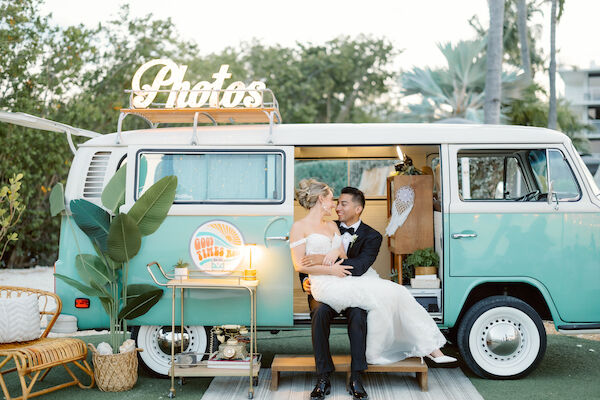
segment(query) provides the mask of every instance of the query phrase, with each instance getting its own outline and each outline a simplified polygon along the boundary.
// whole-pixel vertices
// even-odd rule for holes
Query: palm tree
[[[503,55],[503,29],[504,7],[504,0],[489,0],[490,25],[488,33],[487,50],[487,70],[485,84],[484,122],[487,124],[500,124],[501,89],[502,63]]]
[[[532,81],[531,63],[528,39],[527,16],[527,7],[526,0],[517,0],[517,21],[519,38],[521,58],[522,62],[522,67],[524,71],[524,75],[528,82]]]
[[[551,0],[551,32],[549,75],[549,87],[550,91],[548,121],[548,128],[553,129],[557,129],[556,91],[556,85],[555,81],[556,71],[556,24],[557,16],[556,12],[557,6],[557,0]]]
[[[472,41],[461,41],[453,45],[451,43],[437,44],[445,59],[448,66],[436,69],[415,67],[411,70],[400,74],[400,81],[402,88],[402,93],[405,97],[416,96],[420,97],[420,102],[411,102],[407,106],[410,112],[400,114],[397,119],[407,122],[429,122],[449,118],[463,118],[479,123],[483,122],[483,110],[486,67],[485,41],[480,39]],[[526,85],[523,75],[513,72],[502,74],[502,101],[518,97],[522,90]]]
[[[564,10],[564,6],[565,0],[551,0],[551,19],[550,52],[549,79],[550,94],[549,103],[548,124],[548,128],[553,129],[557,129],[557,111],[556,88],[556,30],[556,25],[560,19]]]
[[[503,44],[504,66],[510,65],[520,68],[524,68],[524,59],[528,59],[532,78],[537,71],[547,70],[546,59],[542,49],[537,46],[542,34],[543,26],[534,18],[536,14],[543,16],[542,8],[542,3],[549,0],[505,0],[503,24]],[[478,37],[483,38],[487,38],[489,26],[488,23],[484,26],[481,22],[478,15],[473,15],[468,22],[475,31]],[[522,24],[525,29],[520,29],[519,17],[524,18],[524,23]],[[523,51],[526,45],[528,49],[526,53],[529,57],[523,57]],[[524,43],[521,34],[526,34]],[[520,11],[520,7],[526,8]]]

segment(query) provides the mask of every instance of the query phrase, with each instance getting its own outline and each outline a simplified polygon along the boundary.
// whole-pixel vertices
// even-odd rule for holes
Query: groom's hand
[[[304,256],[301,260],[301,265],[304,267],[310,267],[316,265],[323,265],[323,261],[325,257],[325,255],[315,254],[311,255],[308,255]]]
[[[311,294],[310,287],[310,279],[306,277],[302,283],[303,289],[307,294]]]
[[[345,260],[341,259],[335,263],[331,266],[332,273],[330,274],[339,277],[345,277],[352,274],[349,270],[354,268],[352,266],[348,265],[341,265],[341,263]]]

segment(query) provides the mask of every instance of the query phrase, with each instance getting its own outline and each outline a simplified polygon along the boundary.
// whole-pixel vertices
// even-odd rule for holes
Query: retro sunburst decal
[[[242,234],[234,225],[224,221],[211,221],[200,226],[193,234],[190,243],[190,253],[195,265],[203,272],[220,275],[232,273],[239,266],[243,258],[243,254],[242,250],[244,245]]]

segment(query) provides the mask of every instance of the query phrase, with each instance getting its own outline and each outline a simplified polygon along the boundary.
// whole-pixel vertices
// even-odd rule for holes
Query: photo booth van
[[[178,181],[175,200],[165,221],[155,233],[145,237],[138,255],[130,261],[128,283],[155,284],[146,266],[156,260],[169,273],[179,258],[190,264],[190,270],[201,274],[225,276],[252,269],[257,277],[257,325],[261,330],[310,329],[308,302],[291,261],[288,236],[291,225],[306,213],[294,199],[294,187],[301,178],[314,177],[332,185],[336,197],[344,186],[357,186],[367,195],[362,220],[384,234],[395,198],[390,181],[398,165],[410,159],[415,167],[432,178],[433,205],[420,222],[431,227],[431,246],[440,256],[437,288],[410,289],[451,340],[457,343],[467,365],[479,375],[491,378],[512,378],[527,375],[542,359],[546,346],[546,334],[541,320],[552,320],[557,330],[566,333],[599,332],[600,324],[600,191],[567,135],[549,129],[514,126],[448,124],[283,124],[273,95],[270,103],[238,109],[224,106],[168,109],[134,108],[122,110],[118,132],[101,135],[19,113],[0,113],[0,120],[36,128],[92,137],[76,147],[65,189],[66,202],[82,198],[101,206],[100,194],[120,166],[127,165],[125,202],[120,211],[127,212],[144,190],[164,176],[177,175]],[[185,291],[185,332],[171,334],[171,296],[165,296],[146,314],[129,322],[147,368],[165,376],[169,369],[170,339],[184,340],[185,351],[206,352],[212,325],[249,324],[248,299],[234,290]],[[106,328],[109,320],[97,298],[89,298],[89,308],[76,308],[76,299],[89,297],[57,279],[56,290],[63,302],[63,313],[76,316],[79,329]],[[68,226],[68,207],[62,221],[56,272],[77,279],[75,255],[95,252],[83,231]],[[402,275],[393,238],[385,236],[374,268],[382,278],[392,278],[394,268]],[[133,113],[149,121],[151,128],[122,132],[122,120]],[[193,125],[182,127],[160,127],[156,125],[175,122]],[[417,193],[414,205],[426,200]]]

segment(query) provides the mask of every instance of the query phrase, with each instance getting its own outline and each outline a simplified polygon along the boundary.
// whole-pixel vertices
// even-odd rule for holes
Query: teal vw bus
[[[367,196],[363,220],[383,234],[388,221],[387,179],[399,160],[399,151],[410,157],[417,168],[432,170],[434,185],[433,230],[435,251],[440,255],[439,288],[410,289],[452,341],[456,342],[467,365],[480,376],[501,379],[525,376],[541,361],[547,344],[542,320],[551,320],[560,333],[600,332],[600,205],[600,191],[567,135],[546,129],[515,126],[422,124],[281,124],[275,101],[246,110],[218,106],[156,112],[140,109],[123,110],[122,116],[137,114],[152,122],[152,128],[96,136],[77,147],[65,190],[66,200],[83,198],[101,206],[100,193],[118,168],[127,162],[126,201],[120,212],[126,212],[145,189],[162,177],[176,174],[178,181],[176,199],[163,225],[144,241],[138,255],[131,261],[129,283],[154,283],[145,266],[155,260],[168,271],[180,258],[210,275],[198,255],[198,232],[209,228],[224,242],[255,245],[252,263],[260,283],[257,290],[257,323],[260,330],[276,330],[309,327],[308,303],[291,262],[288,239],[290,226],[306,212],[294,200],[294,185],[304,177],[318,177],[333,186],[337,195],[343,186],[358,186]],[[184,338],[185,351],[206,351],[209,328],[214,325],[248,323],[248,299],[230,290],[186,291],[185,332],[174,337]],[[144,366],[162,376],[169,370],[171,331],[171,296],[164,296],[147,314],[130,322],[139,346],[146,350],[140,355]],[[76,308],[75,299],[87,296],[58,280],[55,287],[63,302],[63,312],[77,317],[79,330],[108,327],[108,321],[98,300],[92,297],[89,308]],[[63,216],[56,273],[76,277],[75,254],[94,251],[85,234],[76,230],[79,250]],[[383,277],[389,277],[393,255],[385,239],[373,268]],[[190,122],[184,127],[156,127],[163,122]],[[227,259],[228,255],[204,252],[202,259]],[[30,122],[28,126],[57,130],[54,125]],[[239,266],[244,269],[249,261],[242,256]]]

